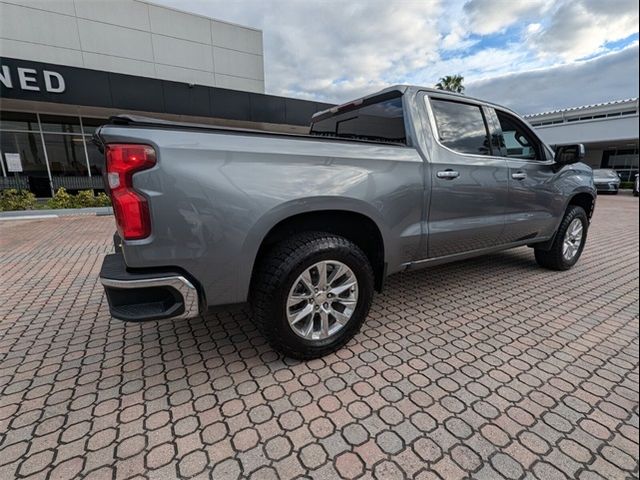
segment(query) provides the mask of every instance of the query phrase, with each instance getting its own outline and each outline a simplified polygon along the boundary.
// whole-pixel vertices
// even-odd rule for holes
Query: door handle
[[[452,169],[448,169],[446,170],[437,172],[437,177],[443,179],[454,179],[458,177],[460,175],[458,171],[450,170]]]
[[[527,174],[523,172],[516,172],[511,175],[513,179],[518,180],[523,180],[527,178]]]

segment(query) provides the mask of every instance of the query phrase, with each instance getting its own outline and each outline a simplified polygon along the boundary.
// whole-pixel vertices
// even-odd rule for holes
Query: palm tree
[[[463,86],[464,77],[460,75],[454,75],[450,76],[443,76],[435,86],[437,89],[449,91],[457,93],[463,94],[465,89],[464,84]]]

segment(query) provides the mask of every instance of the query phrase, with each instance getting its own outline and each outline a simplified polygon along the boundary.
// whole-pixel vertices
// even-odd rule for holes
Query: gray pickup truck
[[[256,324],[274,348],[293,358],[315,358],[339,348],[359,330],[370,308],[374,290],[381,291],[386,275],[526,245],[532,247],[539,265],[555,270],[567,270],[577,262],[584,246],[596,196],[591,169],[581,162],[585,150],[578,144],[549,149],[520,117],[506,108],[464,96],[420,87],[397,86],[314,115],[307,135],[284,134],[175,123],[119,115],[97,131],[95,141],[105,150],[107,183],[117,222],[116,253],[105,257],[101,275],[113,318],[131,321],[186,318],[204,313],[210,307],[249,301]]]

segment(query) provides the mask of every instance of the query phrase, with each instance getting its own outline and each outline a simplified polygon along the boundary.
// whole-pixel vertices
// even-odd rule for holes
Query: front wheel
[[[537,263],[541,266],[554,270],[568,270],[578,261],[585,245],[589,223],[585,210],[581,207],[572,204],[567,210],[557,232],[550,250],[535,249],[535,256]]]
[[[343,237],[321,232],[310,232],[296,235],[277,245],[262,258],[252,284],[252,302],[254,318],[258,328],[273,348],[290,357],[302,359],[318,358],[340,348],[357,333],[368,313],[372,300],[374,284],[372,268],[366,256],[359,247]]]

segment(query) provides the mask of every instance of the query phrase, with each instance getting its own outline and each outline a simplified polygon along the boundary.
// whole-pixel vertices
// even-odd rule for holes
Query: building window
[[[80,134],[81,132],[79,117],[45,115],[41,114],[40,117],[40,121],[43,132],[62,133],[73,133]]]
[[[99,151],[97,146],[91,141],[91,137],[87,137],[86,140],[87,151],[89,160],[89,164],[92,176],[98,176],[102,175],[105,167],[105,159],[103,154]]]
[[[83,142],[83,137],[80,135],[74,135],[50,134],[44,133],[44,140],[52,176],[88,176],[87,169],[87,162]]]
[[[2,111],[0,114],[0,130],[36,131],[39,131],[38,123],[36,114],[19,112],[6,112]]]
[[[0,131],[0,150],[2,154],[2,164],[3,181],[0,185],[3,188],[28,189],[39,197],[46,197],[51,195],[48,172],[40,134],[35,132]],[[6,154],[19,154],[23,172],[9,172]]]
[[[98,118],[84,117],[83,115],[82,120],[83,129],[85,135],[92,135],[98,127],[105,124],[109,122],[109,119]]]
[[[622,181],[629,182],[635,180],[635,176],[639,171],[639,155],[638,148],[637,146],[633,148],[608,150],[603,153],[603,157],[602,168],[608,168],[615,169]]]
[[[53,189],[57,190],[62,187],[73,193],[81,190],[101,187],[101,179],[92,179],[88,167],[87,154],[84,143],[85,139],[82,135],[81,121],[79,117],[46,115],[40,114],[40,124],[42,128],[44,142],[51,173],[51,181]]]
[[[91,118],[86,119],[86,129],[82,118],[75,116],[66,116],[4,111],[0,113],[0,168],[0,189],[19,188],[30,189],[37,197],[50,197],[53,190],[63,187],[73,193],[79,190],[87,189],[100,190],[104,189],[102,180],[103,162],[102,156],[91,142],[91,135],[98,125],[104,124],[107,120]],[[23,172],[11,172],[8,164],[6,154],[19,154]]]

